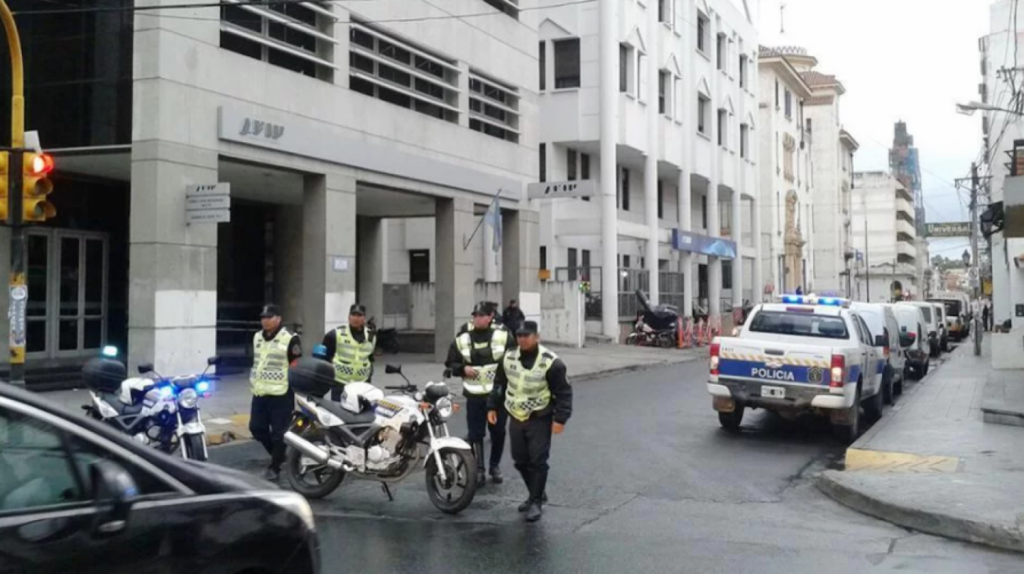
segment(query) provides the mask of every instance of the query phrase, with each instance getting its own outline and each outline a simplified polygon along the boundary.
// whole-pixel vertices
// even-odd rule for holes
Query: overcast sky
[[[861,145],[854,159],[857,171],[888,169],[888,149],[892,146],[894,121],[905,120],[920,154],[927,222],[968,220],[967,195],[953,190],[954,179],[966,176],[981,147],[981,114],[970,117],[957,114],[954,104],[978,99],[977,88],[981,80],[978,39],[988,33],[988,0],[760,0],[760,43],[769,46],[794,45],[804,47],[819,60],[818,71],[836,75],[847,90],[841,102],[841,121]],[[932,240],[931,256],[960,257],[968,240]],[[784,17],[780,19],[780,4],[785,4]],[[780,20],[784,20],[784,30],[781,34]]]

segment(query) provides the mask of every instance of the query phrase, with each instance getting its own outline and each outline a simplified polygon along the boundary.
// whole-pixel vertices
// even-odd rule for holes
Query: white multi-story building
[[[541,206],[540,238],[542,265],[561,279],[587,274],[602,293],[603,334],[618,337],[618,319],[631,290],[640,286],[650,292],[652,300],[678,303],[686,316],[692,312],[693,293],[706,300],[713,316],[721,312],[724,293],[737,305],[760,283],[755,265],[758,219],[749,217],[758,197],[756,117],[757,2],[722,0],[600,0],[596,3],[567,5],[553,0],[540,21],[540,181],[597,180],[596,196],[544,200]],[[677,279],[661,286],[660,276]],[[600,279],[594,267],[604,270]]]
[[[852,243],[858,253],[853,296],[858,300],[872,302],[887,302],[893,299],[895,290],[899,289],[903,295],[919,296],[917,263],[918,251],[913,197],[903,185],[887,172],[855,172],[852,196]]]

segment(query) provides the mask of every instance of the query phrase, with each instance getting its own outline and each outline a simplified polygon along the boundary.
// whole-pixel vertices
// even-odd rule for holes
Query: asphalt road
[[[527,495],[506,453],[505,484],[484,486],[468,510],[456,517],[443,516],[428,501],[421,472],[394,489],[395,501],[390,503],[378,484],[348,480],[332,497],[314,503],[326,572],[532,572],[603,572],[798,573],[888,571],[915,572],[1024,572],[1024,557],[914,533],[856,513],[827,499],[811,484],[814,474],[841,459],[843,446],[832,437],[827,426],[808,421],[787,422],[768,413],[748,411],[740,434],[721,430],[704,387],[706,364],[701,361],[634,374],[579,382],[575,386],[575,413],[564,434],[556,438],[548,489],[550,499],[541,522],[527,525],[515,508]],[[258,472],[267,461],[264,452],[251,442],[216,448],[212,461]],[[453,434],[463,433],[462,420],[453,423]]]

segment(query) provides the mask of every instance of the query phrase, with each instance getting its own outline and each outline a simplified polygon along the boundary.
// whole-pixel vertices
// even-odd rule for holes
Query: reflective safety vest
[[[538,349],[538,357],[532,369],[526,369],[520,361],[521,350],[517,348],[505,355],[503,366],[507,380],[505,403],[506,409],[511,416],[520,421],[527,421],[531,414],[545,409],[551,402],[551,394],[546,378],[546,374],[558,357],[541,345]]]
[[[277,335],[269,341],[265,340],[262,332],[257,332],[254,337],[254,362],[250,377],[251,392],[256,396],[280,396],[286,394],[288,390],[288,347],[293,335],[282,327]]]
[[[456,346],[463,358],[465,365],[473,367],[479,373],[475,379],[463,379],[463,389],[467,394],[478,395],[488,395],[492,390],[498,366],[505,355],[508,343],[508,331],[500,328],[494,328],[489,342],[475,343],[470,332],[463,332],[456,339]],[[490,350],[490,358],[485,365],[476,366],[471,363],[475,352],[478,358],[489,346]]]
[[[365,341],[361,343],[354,338],[348,326],[336,328],[336,348],[333,360],[333,364],[337,383],[344,385],[350,382],[367,382],[372,372],[372,364],[370,360],[375,350],[375,340],[368,328],[364,327]]]

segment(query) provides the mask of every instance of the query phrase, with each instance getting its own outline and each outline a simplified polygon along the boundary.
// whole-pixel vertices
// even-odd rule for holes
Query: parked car
[[[945,306],[941,303],[931,303],[935,311],[937,319],[939,331],[939,340],[941,352],[949,352],[949,338],[948,319]]]
[[[137,443],[101,423],[64,410],[37,395],[0,382],[0,570],[20,572],[251,572],[314,573],[319,571],[318,547],[312,510],[303,497],[241,472],[173,457]]]
[[[943,304],[946,317],[946,324],[949,337],[956,341],[961,341],[969,336],[971,323],[972,311],[969,297],[963,291],[939,291],[928,299],[929,302]]]
[[[924,317],[922,308],[911,304],[902,303],[892,305],[900,326],[900,343],[906,358],[905,365],[905,377],[922,378],[928,373],[930,365],[930,350],[927,336],[928,330],[928,323]]]
[[[922,301],[913,301],[906,304],[912,305],[920,309],[927,328],[928,346],[929,352],[931,357],[938,357],[941,352],[940,327],[939,318],[935,308],[935,304]]]
[[[888,305],[856,302],[851,304],[851,309],[859,314],[864,320],[870,331],[872,342],[885,342],[883,346],[876,346],[880,359],[878,365],[882,375],[882,387],[883,403],[892,405],[903,390],[905,360],[900,345],[899,336],[899,324],[892,308]]]

